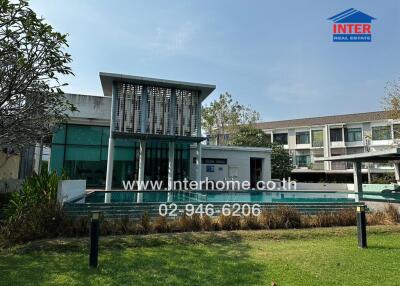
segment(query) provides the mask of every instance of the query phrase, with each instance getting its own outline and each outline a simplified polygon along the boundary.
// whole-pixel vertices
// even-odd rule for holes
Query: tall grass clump
[[[227,230],[229,231],[233,230],[237,230],[241,229],[241,220],[240,216],[236,216],[230,215],[226,216],[222,214],[218,217],[218,223],[221,230]]]
[[[244,216],[242,219],[241,224],[241,228],[244,230],[258,230],[263,228],[262,225],[262,224],[257,216],[250,215],[248,216]]]
[[[24,242],[35,239],[47,237],[53,237],[63,233],[63,229],[65,222],[65,216],[61,206],[57,201],[57,190],[59,180],[64,179],[66,176],[58,176],[55,172],[51,173],[45,171],[38,175],[34,175],[25,179],[20,191],[12,193],[11,197],[6,207],[6,221],[2,227],[1,231],[4,237],[11,242]]]
[[[170,232],[171,229],[167,218],[166,216],[158,216],[155,220],[153,224],[153,228],[155,232],[160,233],[165,233]]]
[[[288,229],[295,228],[299,228],[301,225],[301,216],[297,209],[287,206],[279,206],[279,207],[275,209],[271,212],[270,227],[270,228],[274,229],[281,228]]]
[[[221,230],[221,228],[217,218],[205,215],[201,217],[201,226],[203,231],[217,231]]]
[[[151,223],[150,218],[147,212],[145,212],[140,218],[140,219],[137,225],[137,233],[140,234],[147,234],[151,232],[152,231],[152,227]]]
[[[184,214],[179,217],[173,221],[172,226],[172,231],[181,232],[186,232],[201,231],[202,229],[202,218],[197,214],[190,216],[186,214]]]
[[[388,204],[385,208],[384,210],[385,216],[386,224],[395,224],[400,223],[400,213],[398,208],[392,204]]]
[[[367,213],[366,217],[368,226],[369,225],[382,225],[386,223],[386,217],[385,212],[377,210],[379,211],[374,211]]]
[[[311,219],[311,226],[318,227],[322,227],[345,226],[351,226],[356,225],[356,213],[354,209],[346,209],[339,212],[321,212],[317,214],[314,216],[314,220]]]

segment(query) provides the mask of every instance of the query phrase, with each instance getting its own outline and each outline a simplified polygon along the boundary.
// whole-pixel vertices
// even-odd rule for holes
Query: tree
[[[386,112],[388,112],[389,118],[394,119],[400,119],[400,79],[392,81],[391,81],[386,84],[385,89],[385,96],[383,99],[383,107]],[[393,133],[394,131],[395,138],[399,138],[400,134],[398,133],[400,132],[397,128],[393,128]]]
[[[259,120],[259,113],[244,105],[239,104],[237,101],[233,101],[232,96],[228,93],[220,95],[218,99],[212,102],[209,106],[205,106],[202,111],[202,125],[205,129],[207,135],[217,140],[217,145],[223,145],[228,143],[224,136],[224,135],[234,133],[240,125],[253,123]]]
[[[383,100],[383,106],[384,110],[388,112],[391,119],[400,119],[400,79],[388,82],[385,88],[385,94],[386,94]]]
[[[292,169],[293,169],[292,162],[289,153],[284,149],[282,145],[275,143],[271,143],[267,135],[261,130],[257,128],[250,126],[241,126],[237,131],[231,138],[231,144],[236,146],[251,147],[267,147],[272,149],[271,156],[271,172],[272,178],[280,179],[289,177]]]
[[[266,133],[265,133],[261,130],[257,128],[250,126],[246,125],[248,126],[240,126],[236,133],[232,135],[230,142],[230,144],[235,146],[258,147],[270,147],[270,143],[269,142],[271,141],[268,137]]]
[[[71,57],[64,49],[68,47],[66,35],[54,31],[52,27],[44,22],[44,18],[38,18],[34,11],[30,9],[27,1],[12,2],[8,0],[0,0],[0,146],[9,147],[18,150],[35,143],[52,133],[54,126],[67,118],[66,112],[77,110],[72,104],[67,101],[61,89],[66,83],[60,83],[59,76],[73,75],[72,70],[68,65],[71,61]]]
[[[284,149],[283,145],[275,143],[270,143],[271,149],[272,147],[271,158],[271,167],[272,171],[271,172],[272,178],[282,179],[283,178],[288,178],[290,175],[293,168],[292,161],[292,160],[287,150]]]

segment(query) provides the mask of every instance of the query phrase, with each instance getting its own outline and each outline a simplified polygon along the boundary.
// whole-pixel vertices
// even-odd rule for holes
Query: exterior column
[[[358,202],[362,199],[362,194],[358,194],[358,193],[362,193],[362,179],[361,166],[361,162],[353,162],[353,175],[354,187],[355,197],[355,201]]]
[[[113,165],[114,155],[114,139],[110,135],[109,139],[108,150],[107,164],[106,181],[106,188],[105,199],[104,203],[110,203],[111,201],[111,193],[108,192],[112,190]]]
[[[168,160],[169,158],[168,167],[168,191],[172,191],[174,186],[173,184],[174,180],[174,169],[175,149],[175,142],[171,141],[173,142],[169,142],[169,147]],[[173,193],[172,192],[168,192],[167,201],[170,202],[171,202],[173,197]]]
[[[400,162],[395,162],[394,165],[396,183],[399,185],[400,185]]]
[[[202,180],[201,171],[201,160],[202,162],[201,155],[201,142],[197,143],[196,155],[197,159],[196,166],[196,180],[198,183],[198,187],[200,191],[202,189],[201,184],[201,178]]]
[[[114,154],[114,138],[113,134],[115,127],[115,121],[114,112],[116,103],[116,99],[118,95],[117,92],[117,84],[113,81],[112,89],[111,112],[110,128],[109,141],[108,149],[107,164],[107,169],[106,174],[105,203],[110,203],[111,201],[111,193],[109,193],[112,189],[113,166]]]
[[[141,191],[143,190],[144,186],[143,187],[144,181],[145,162],[146,148],[146,141],[144,140],[140,140],[139,155],[139,161],[138,180],[138,190]],[[139,192],[138,191],[137,198],[137,202],[139,203],[143,202],[143,193]]]

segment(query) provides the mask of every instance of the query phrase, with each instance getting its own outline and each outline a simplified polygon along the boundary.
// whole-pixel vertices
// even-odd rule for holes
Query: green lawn
[[[100,266],[97,270],[88,270],[88,239],[67,239],[39,241],[10,249],[0,251],[0,285],[271,285],[272,280],[279,285],[400,285],[400,226],[368,227],[369,248],[361,250],[357,246],[355,227],[296,230],[218,232],[210,233],[192,233],[161,235],[137,236],[101,237]]]

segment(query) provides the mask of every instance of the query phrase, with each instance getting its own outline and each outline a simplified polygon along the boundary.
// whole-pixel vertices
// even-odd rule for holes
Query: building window
[[[296,144],[308,144],[310,143],[310,139],[309,136],[310,136],[308,131],[304,132],[296,132]]]
[[[394,139],[400,139],[400,124],[394,124],[393,127],[393,131]]]
[[[360,128],[345,128],[345,136],[346,142],[351,142],[362,141],[362,129]]]
[[[372,139],[375,140],[388,140],[392,139],[391,132],[391,127],[389,126],[375,126],[377,127],[372,127]]]
[[[312,147],[323,147],[323,130],[312,130]]]
[[[296,165],[299,167],[308,167],[310,164],[311,160],[310,155],[296,155]]]
[[[288,144],[288,134],[286,133],[275,133],[277,134],[273,134],[273,136],[274,142],[279,144],[286,145]]]
[[[330,141],[333,142],[339,142],[343,141],[342,130],[342,128],[334,128],[330,129]]]
[[[271,134],[269,133],[264,134],[267,136],[265,136],[266,140],[267,143],[271,143]]]

